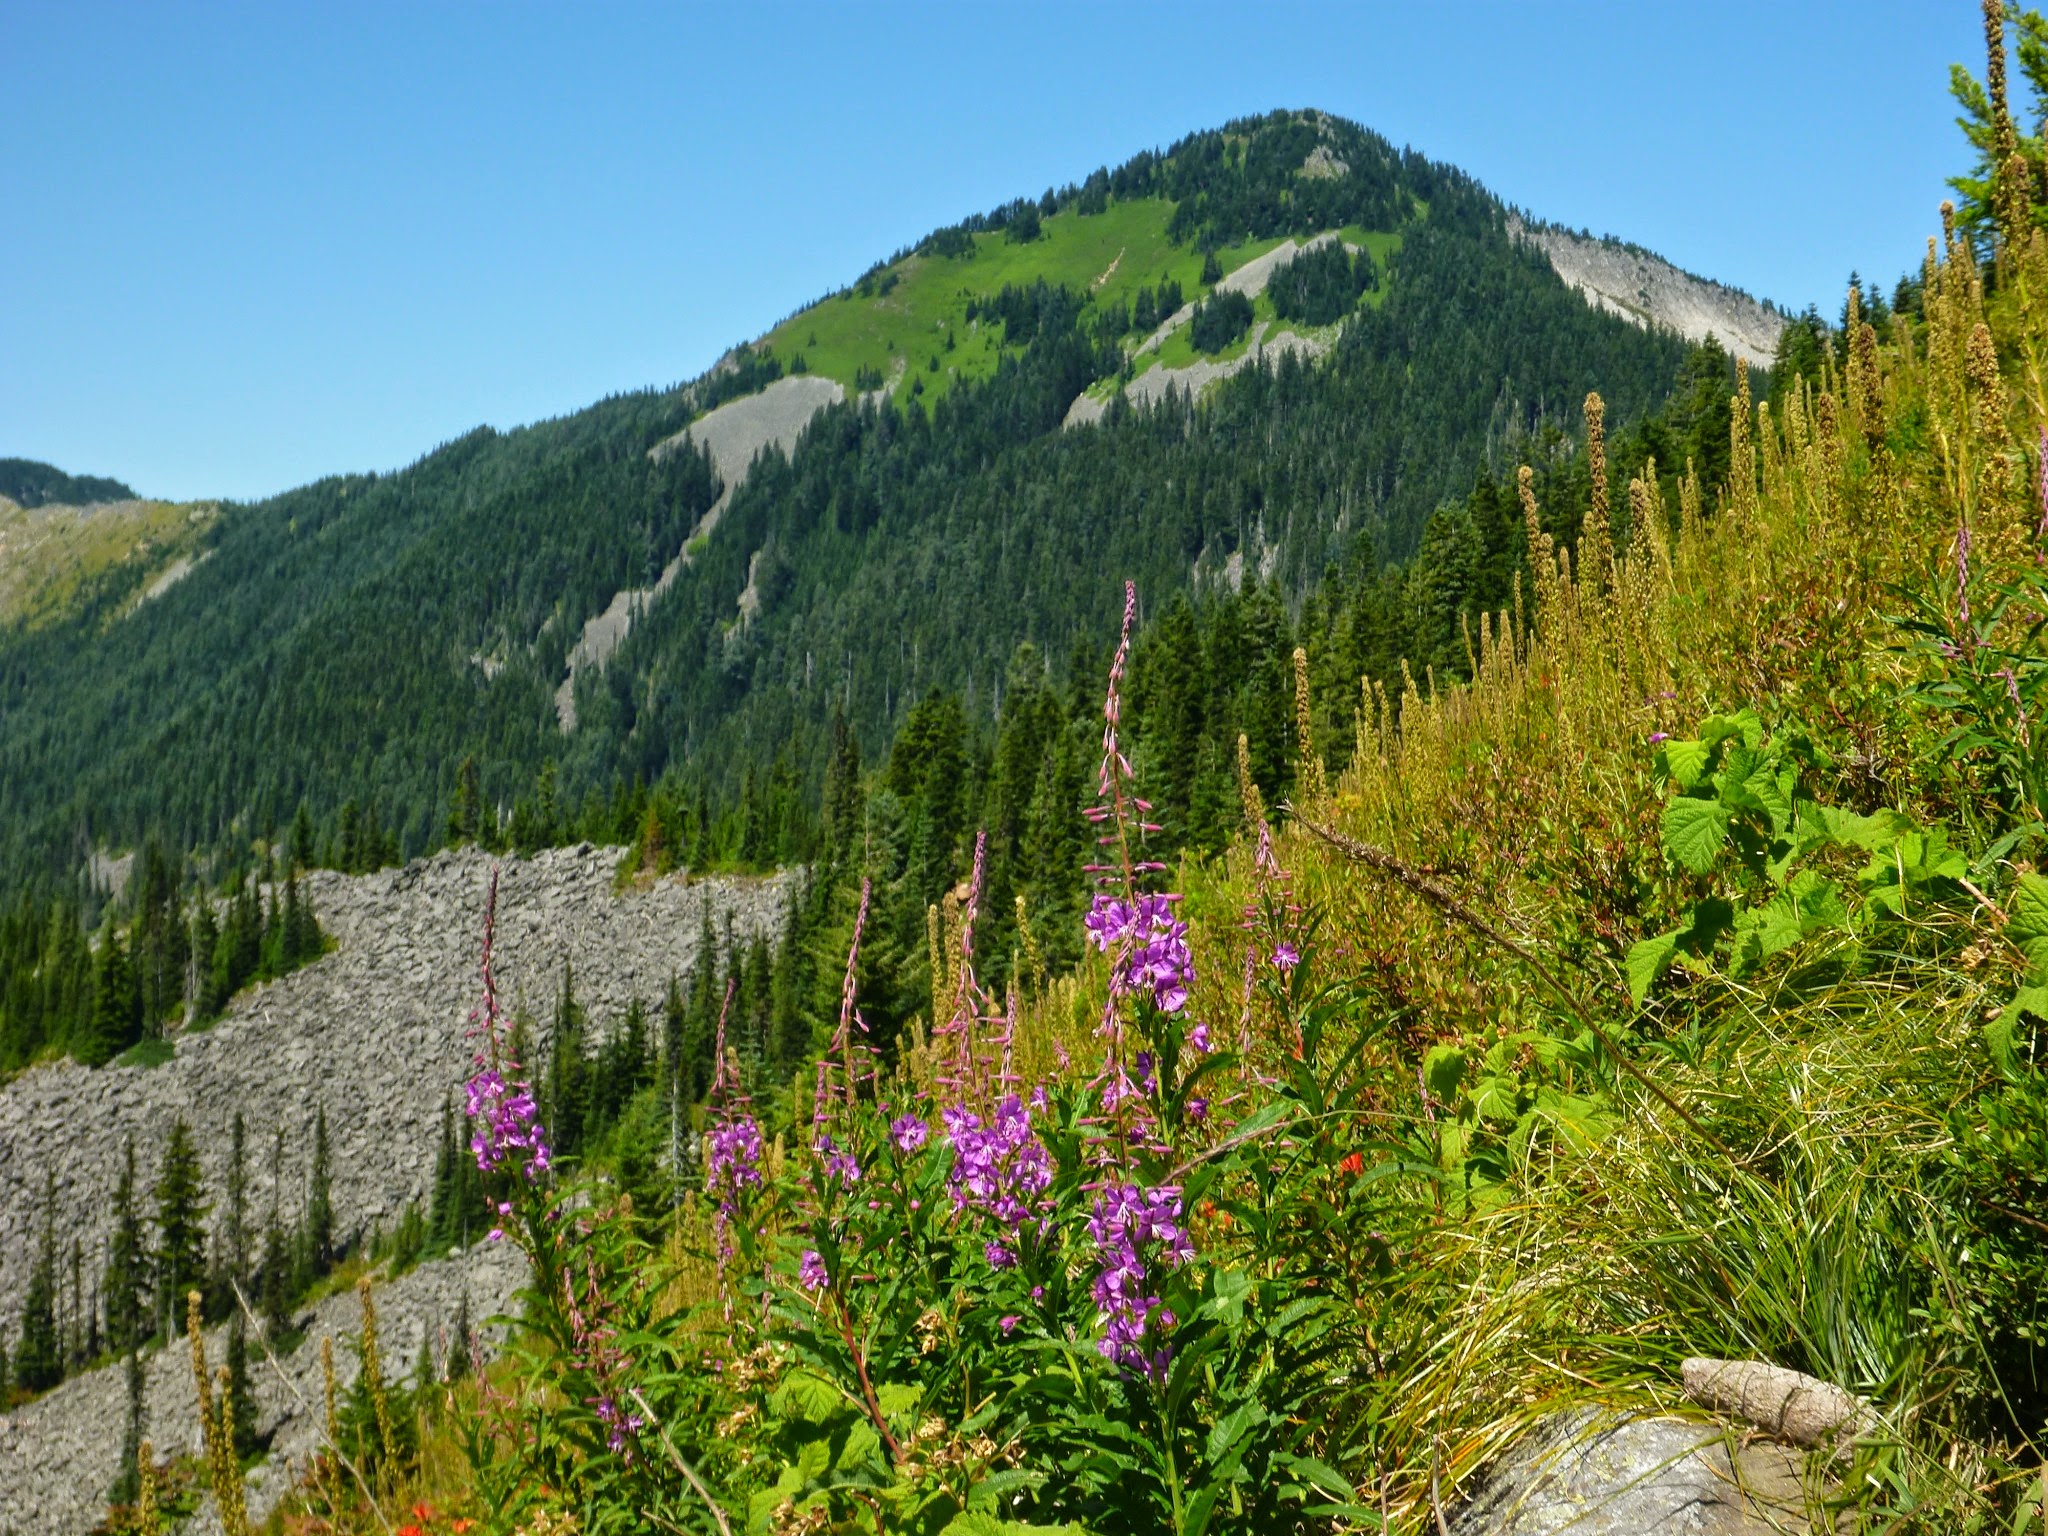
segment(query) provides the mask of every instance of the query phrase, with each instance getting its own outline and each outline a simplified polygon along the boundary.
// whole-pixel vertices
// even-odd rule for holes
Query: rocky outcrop
[[[13,1337],[48,1198],[61,1249],[80,1243],[88,1286],[100,1269],[111,1226],[108,1207],[126,1142],[133,1140],[143,1191],[155,1177],[163,1140],[178,1117],[191,1125],[214,1199],[223,1186],[233,1115],[246,1118],[250,1214],[260,1224],[271,1208],[273,1142],[282,1137],[280,1205],[292,1217],[303,1204],[317,1110],[328,1115],[336,1220],[344,1235],[390,1225],[411,1201],[427,1202],[443,1101],[459,1091],[471,1059],[463,1028],[478,991],[478,946],[491,857],[469,848],[359,878],[316,871],[307,882],[315,910],[337,947],[317,963],[237,998],[211,1030],[177,1036],[175,1059],[155,1068],[85,1068],[69,1062],[34,1068],[0,1089],[0,1323]],[[744,938],[776,929],[786,912],[791,877],[668,880],[614,893],[619,850],[583,846],[502,861],[496,957],[501,996],[531,1017],[536,1045],[543,1039],[566,960],[573,963],[577,995],[602,1035],[636,996],[655,1006],[672,976],[687,977],[695,964],[703,914]]]
[[[79,1376],[0,1420],[0,1532],[12,1536],[68,1536],[89,1531],[106,1511],[105,1495],[118,1470],[129,1416],[125,1370],[110,1366]],[[342,1341],[361,1335],[361,1308],[353,1291],[326,1298],[297,1319],[303,1334],[296,1350],[274,1358],[252,1343],[249,1366],[259,1437],[269,1445],[269,1458],[248,1475],[247,1502],[252,1523],[260,1524],[301,1476],[322,1443],[325,1413],[320,1339],[332,1336],[337,1378],[343,1393],[356,1381],[358,1358]],[[523,1256],[508,1244],[483,1245],[423,1266],[375,1289],[380,1356],[387,1381],[410,1381],[425,1349],[435,1376],[445,1375],[458,1319],[466,1310],[486,1358],[497,1347],[500,1330],[484,1320],[508,1310],[525,1275]],[[182,1339],[145,1357],[143,1432],[161,1458],[200,1453],[201,1439],[190,1355]],[[208,1361],[216,1366],[225,1358],[226,1328],[207,1334]],[[213,1528],[204,1509],[194,1526]]]
[[[1593,305],[1644,327],[1667,329],[1695,343],[1713,334],[1731,354],[1747,359],[1752,366],[1770,366],[1787,318],[1740,291],[1688,274],[1656,256],[1610,240],[1596,240],[1551,227],[1530,225],[1512,215],[1507,223],[1510,236],[1540,248],[1560,277]]]
[[[1829,1528],[1808,1522],[1802,1455],[1790,1447],[1744,1440],[1720,1426],[1660,1417],[1613,1417],[1587,1410],[1555,1415],[1498,1460],[1449,1526],[1454,1536],[1774,1536],[1806,1536]]]

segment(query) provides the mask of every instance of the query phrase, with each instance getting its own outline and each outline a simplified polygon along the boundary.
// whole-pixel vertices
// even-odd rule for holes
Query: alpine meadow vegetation
[[[1841,326],[1801,330],[1764,391],[1715,349],[1690,359],[1692,395],[1611,438],[1597,393],[1575,433],[1430,518],[1392,641],[1374,570],[1298,609],[1174,604],[1145,625],[1129,580],[1107,665],[1075,666],[1064,696],[1031,667],[974,774],[956,700],[932,694],[872,775],[840,721],[790,956],[729,959],[721,993],[699,977],[646,1078],[625,1076],[615,1109],[564,1137],[561,1068],[529,1044],[495,986],[493,891],[476,915],[482,954],[463,1122],[477,1210],[530,1266],[501,1354],[484,1366],[463,1334],[409,1385],[383,1380],[367,1276],[355,1397],[329,1386],[324,1447],[275,1525],[293,1531],[827,1533],[1437,1532],[1492,1458],[1562,1408],[1675,1409],[1686,1357],[1769,1360],[1866,1398],[1873,1422],[1808,1481],[1813,1516],[1844,1532],[2048,1531],[2048,327],[2048,183],[2005,98],[2006,29],[2045,90],[2043,23],[1987,0],[1988,80],[1958,82],[1986,160],[1892,304],[1852,287]],[[201,1479],[234,1489],[236,1388],[205,1362],[196,1289],[189,1314],[206,1461],[158,1464],[146,1441],[113,1530],[156,1532],[163,1500]],[[1337,246],[1282,302],[1317,314],[1377,281]],[[628,876],[662,867],[678,806],[641,802]],[[1225,711],[1193,703],[1215,655],[1239,657]],[[684,1125],[674,1159],[636,1151],[657,1105]],[[1019,208],[999,227],[1027,251],[1053,215]]]

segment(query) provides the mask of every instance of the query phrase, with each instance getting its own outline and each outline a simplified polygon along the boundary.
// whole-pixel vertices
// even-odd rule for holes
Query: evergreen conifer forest
[[[1246,119],[932,234],[695,381],[508,434],[479,429],[395,475],[338,477],[218,516],[190,576],[141,602],[142,569],[113,565],[62,614],[0,636],[0,1073],[148,1070],[255,984],[319,962],[331,943],[301,885],[314,868],[365,874],[467,844],[509,860],[580,841],[618,850],[618,885],[800,866],[779,938],[702,932],[695,971],[599,1021],[567,955],[538,1017],[500,993],[497,881],[448,921],[474,934],[473,1067],[429,1126],[431,1193],[375,1232],[338,1226],[325,1111],[297,1199],[255,1208],[248,1170],[284,1154],[253,1106],[210,1182],[181,1119],[162,1148],[126,1148],[106,1252],[82,1254],[45,1215],[22,1313],[0,1320],[0,1392],[20,1412],[83,1371],[125,1371],[131,1414],[102,1530],[156,1534],[205,1503],[226,1532],[446,1533],[1467,1533],[1501,1461],[1566,1414],[1700,1414],[1700,1362],[1758,1362],[1815,1377],[1853,1405],[1795,1450],[1790,1530],[2048,1533],[2048,154],[2048,20],[1987,2],[1984,79],[1960,70],[1957,197],[1903,279],[1790,321],[1770,369],[1600,312],[1566,286],[1471,179],[1320,113]],[[266,1451],[251,1404],[264,1357],[300,1347],[311,1302],[355,1288],[357,1327],[330,1341],[319,1449],[261,1522],[242,1475]],[[380,1355],[377,1297],[412,1268],[486,1244],[520,1252],[527,1283],[490,1342],[468,1315],[401,1377]],[[1227,359],[1257,325],[1331,328],[1327,346],[1064,426],[1074,398],[1139,377],[1146,339],[1186,306],[1191,355]],[[846,391],[730,486],[707,450],[652,453],[705,411],[807,373]],[[574,729],[553,702],[586,619],[674,571],[603,666],[573,674]],[[190,1348],[191,1422],[143,1423],[142,1360]],[[1254,298],[1227,280],[1284,241],[1321,236]],[[870,335],[871,303],[901,293],[921,338]],[[1105,280],[1094,219],[1148,253]]]

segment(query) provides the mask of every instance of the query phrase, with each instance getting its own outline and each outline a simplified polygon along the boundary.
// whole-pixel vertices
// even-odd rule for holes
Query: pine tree
[[[181,1116],[173,1124],[155,1186],[157,1239],[156,1260],[158,1301],[166,1338],[175,1331],[178,1302],[189,1290],[203,1286],[206,1279],[204,1220],[208,1212],[201,1167],[189,1127]]]
[[[305,1213],[301,1229],[301,1243],[307,1281],[326,1273],[332,1266],[336,1257],[329,1142],[325,1111],[322,1105],[316,1112],[315,1138]]]
[[[237,1110],[231,1124],[231,1142],[221,1226],[216,1239],[216,1256],[213,1292],[215,1316],[233,1312],[235,1308],[235,1287],[247,1288],[249,1280],[249,1236],[246,1205],[247,1185],[245,1125],[243,1114]]]
[[[444,1096],[438,1135],[435,1166],[429,1204],[428,1225],[428,1242],[431,1250],[443,1251],[453,1246],[456,1240],[455,1226],[459,1215],[460,1188],[459,1153],[456,1142],[452,1096]]]
[[[283,1226],[281,1213],[283,1133],[280,1128],[275,1138],[271,1174],[271,1203],[266,1225],[261,1264],[261,1310],[267,1338],[278,1339],[290,1330],[293,1275],[292,1246]]]
[[[65,1371],[68,1376],[82,1368],[89,1357],[89,1341],[82,1283],[82,1244],[75,1237],[71,1244],[69,1268],[69,1309],[67,1325],[63,1330]]]
[[[82,1043],[73,1053],[86,1065],[103,1065],[140,1039],[138,1004],[135,977],[120,934],[110,923],[103,939],[93,977],[92,1013]]]
[[[562,983],[549,1044],[550,1052],[545,1084],[545,1123],[552,1129],[556,1151],[566,1154],[580,1150],[589,1115],[589,1072],[584,1057],[585,1013],[574,997],[573,965],[565,957]]]
[[[312,867],[315,860],[314,833],[310,813],[305,801],[300,800],[294,819],[290,845],[290,863],[294,870],[303,871]]]
[[[37,1257],[31,1269],[21,1317],[21,1338],[14,1357],[14,1385],[23,1392],[36,1393],[51,1389],[62,1380],[64,1369],[57,1314],[57,1256],[54,1219],[54,1184],[46,1194],[45,1219]]]
[[[114,1231],[110,1240],[103,1290],[108,1342],[116,1351],[133,1351],[144,1337],[144,1321],[149,1315],[148,1257],[140,1214],[136,1205],[134,1145],[131,1139],[125,1144],[123,1166],[113,1194]]]
[[[188,987],[197,1018],[203,1020],[217,1016],[227,1000],[215,962],[221,938],[212,898],[202,891],[196,903],[191,926],[191,960],[192,980]]]
[[[256,1406],[248,1365],[248,1352],[244,1318],[239,1309],[230,1316],[226,1356],[232,1410],[231,1441],[234,1458],[238,1460],[249,1458],[257,1449]]]
[[[445,839],[450,846],[459,846],[477,841],[481,804],[480,775],[474,755],[465,755],[458,770],[445,829]]]
[[[363,861],[363,844],[360,807],[354,799],[348,799],[340,810],[337,837],[338,847],[333,864],[343,872],[352,874],[361,872]]]
[[[285,884],[285,897],[282,909],[278,967],[280,972],[291,969],[308,957],[304,945],[304,915],[296,868],[287,873]]]

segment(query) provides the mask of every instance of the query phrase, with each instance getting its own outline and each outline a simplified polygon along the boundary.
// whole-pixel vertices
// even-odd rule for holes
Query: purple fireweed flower
[[[1669,732],[1658,731],[1650,734],[1647,739],[1648,743],[1652,745],[1660,744],[1670,739]]]
[[[644,1423],[640,1415],[622,1410],[614,1398],[608,1395],[591,1400],[597,1417],[606,1427],[608,1448],[615,1454],[628,1453],[628,1441],[637,1436]]]
[[[2018,685],[2015,671],[2010,665],[1995,674],[2004,680],[2007,694],[2016,711],[2017,733],[2022,747],[2031,747],[2029,724],[2025,707]]]
[[[914,1115],[906,1114],[891,1122],[890,1129],[891,1135],[899,1151],[908,1154],[922,1147],[928,1139],[929,1129],[925,1121]]]
[[[1021,1317],[1016,1314],[1003,1315],[999,1320],[999,1328],[1006,1335],[1013,1331],[1021,1321]]]
[[[1000,1100],[987,1122],[964,1106],[955,1105],[941,1112],[946,1136],[955,1157],[948,1181],[955,1211],[975,1210],[1014,1230],[1032,1217],[1041,1196],[1053,1180],[1051,1157],[1033,1129],[1031,1110],[1014,1092]]]
[[[1290,971],[1298,965],[1300,959],[1298,949],[1290,943],[1282,942],[1276,946],[1271,956],[1271,965],[1284,972]]]
[[[823,1170],[826,1178],[837,1178],[844,1185],[849,1188],[860,1181],[863,1174],[858,1162],[850,1152],[840,1149],[830,1134],[820,1134],[813,1148],[825,1160]]]
[[[801,1253],[798,1276],[800,1283],[808,1290],[821,1291],[829,1285],[829,1277],[820,1254],[815,1249],[806,1249]]]
[[[1162,1335],[1174,1325],[1174,1318],[1151,1287],[1155,1276],[1193,1261],[1193,1243],[1184,1223],[1179,1187],[1115,1184],[1098,1194],[1088,1227],[1100,1264],[1092,1289],[1104,1335],[1097,1345],[1103,1356],[1124,1367],[1162,1374],[1171,1352]]]
[[[475,1124],[470,1144],[480,1170],[491,1173],[512,1162],[522,1162],[526,1179],[535,1180],[550,1167],[550,1151],[528,1083],[521,1081],[508,1082],[496,1068],[481,1065],[465,1084],[467,1114]]]
[[[705,1190],[724,1213],[731,1215],[742,1192],[761,1187],[763,1142],[758,1123],[749,1115],[740,1115],[714,1127],[710,1134]]]
[[[1198,1053],[1209,1054],[1214,1050],[1210,1028],[1207,1021],[1197,1023],[1188,1035],[1188,1042]]]
[[[999,1243],[991,1240],[984,1244],[984,1257],[992,1268],[1000,1269],[1012,1267],[1016,1264],[1016,1256],[1010,1249]]]
[[[497,872],[494,867],[487,895],[481,962],[482,997],[472,1014],[467,1037],[481,1041],[473,1056],[474,1071],[465,1084],[466,1112],[475,1124],[470,1145],[481,1171],[492,1172],[513,1162],[523,1162],[524,1177],[533,1182],[550,1168],[550,1151],[528,1083],[507,1079],[505,1073],[518,1068],[501,1050],[499,1039],[500,1018],[493,966]]]
[[[1165,1012],[1179,1012],[1186,1004],[1195,971],[1185,924],[1173,916],[1174,895],[1142,894],[1127,902],[1105,893],[1097,895],[1083,925],[1099,951],[1114,956],[1110,989],[1117,994],[1150,991],[1155,1006]]]

